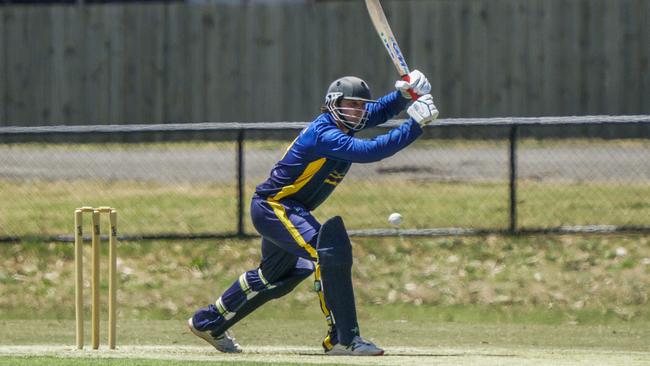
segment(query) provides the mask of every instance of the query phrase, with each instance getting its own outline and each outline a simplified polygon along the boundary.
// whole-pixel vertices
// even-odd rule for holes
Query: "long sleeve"
[[[318,134],[316,147],[316,151],[318,155],[328,158],[345,161],[363,163],[368,163],[378,161],[393,155],[410,144],[422,134],[422,130],[418,124],[411,119],[397,127],[391,130],[387,133],[368,140],[347,135],[335,126],[325,129]]]
[[[410,101],[401,96],[401,93],[394,91],[378,99],[376,103],[368,103],[368,118],[367,127],[373,127],[384,123],[404,110]]]

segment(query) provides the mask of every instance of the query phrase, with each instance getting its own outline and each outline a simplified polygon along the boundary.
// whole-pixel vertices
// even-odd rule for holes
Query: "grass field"
[[[647,365],[650,355],[646,341],[650,335],[650,329],[638,324],[623,324],[600,326],[493,324],[442,323],[424,319],[410,320],[386,318],[378,308],[376,312],[366,312],[364,333],[387,349],[385,357],[360,358],[323,356],[318,346],[323,326],[319,321],[289,319],[262,311],[237,328],[238,338],[244,348],[244,353],[239,355],[224,355],[215,351],[184,329],[182,321],[135,321],[119,325],[120,344],[115,352],[106,349],[77,351],[67,342],[72,339],[74,326],[72,321],[0,321],[4,329],[17,329],[13,339],[0,338],[0,365],[187,365],[246,365],[301,364],[382,365],[640,365]],[[30,330],[40,329],[37,335]]]
[[[499,317],[481,315],[495,321],[514,321],[529,308],[552,310],[539,320],[543,324],[560,324],[567,322],[590,324],[616,320],[650,320],[650,313],[646,308],[650,291],[650,238],[642,235],[566,236],[435,238],[354,238],[356,294],[365,303],[379,306],[404,304],[449,307],[471,305],[497,307],[505,312]],[[119,260],[121,317],[129,319],[166,319],[185,314],[188,308],[212,302],[214,295],[205,291],[219,291],[230,284],[242,271],[256,267],[260,256],[258,240],[119,242]],[[0,245],[0,319],[40,318],[57,319],[70,318],[73,306],[74,251],[70,243],[22,243]],[[285,310],[314,305],[315,299],[308,280],[287,301]],[[453,310],[437,320],[457,320]],[[90,262],[90,249],[85,247],[85,264]],[[85,280],[90,280],[90,270],[86,267]],[[522,319],[532,320],[531,316],[521,315]],[[481,321],[479,316],[468,321]]]
[[[233,182],[195,182],[176,177],[170,182],[88,177],[84,177],[84,167],[102,165],[102,162],[80,160],[77,166],[65,166],[71,176],[66,179],[17,178],[28,172],[38,175],[38,171],[22,171],[19,166],[0,177],[0,236],[39,236],[70,235],[72,210],[77,207],[109,205],[120,209],[120,232],[124,234],[235,232],[237,219],[237,192]],[[509,224],[509,206],[507,169],[503,166],[503,180],[476,179],[469,181],[444,181],[444,175],[419,180],[418,175],[383,174],[368,180],[347,178],[325,205],[314,213],[322,219],[338,214],[343,216],[349,229],[368,229],[387,228],[386,217],[392,212],[400,212],[405,217],[404,228],[413,229],[444,227],[467,227],[485,229],[507,229]],[[542,228],[579,225],[647,226],[650,215],[650,190],[644,170],[638,166],[637,179],[591,182],[587,180],[539,180],[534,176],[518,180],[518,223],[521,228]],[[232,142],[186,142],[182,143],[114,144],[17,144],[0,146],[6,160],[11,162],[12,156],[29,156],[33,152],[57,154],[63,152],[137,152],[166,153],[170,157],[190,151],[207,151],[216,155],[234,156],[235,146]],[[522,150],[540,150],[549,156],[550,164],[546,168],[553,172],[553,164],[562,165],[563,161],[554,161],[554,149],[590,147],[610,152],[613,157],[603,169],[614,168],[619,159],[626,159],[625,154],[637,154],[648,150],[649,140],[601,140],[593,139],[549,140],[522,139],[518,143]],[[421,140],[414,145],[420,149],[443,148],[457,149],[460,155],[464,149],[489,149],[501,146],[506,154],[507,141]],[[284,150],[290,141],[246,141],[246,148],[265,154]],[[244,209],[257,181],[246,181]],[[141,170],[151,169],[144,153]],[[246,228],[250,234],[253,230],[246,213]],[[633,161],[639,155],[630,155]]]
[[[368,358],[322,357],[319,345],[326,330],[310,280],[304,282],[291,294],[268,305],[240,323],[234,329],[245,351],[242,355],[221,355],[185,330],[185,320],[197,308],[212,302],[243,271],[257,267],[260,253],[258,240],[126,241],[119,242],[118,350],[74,351],[74,263],[71,243],[37,241],[33,236],[72,235],[72,209],[84,205],[110,205],[119,208],[120,234],[234,232],[236,228],[236,190],[232,184],[176,183],[171,184],[117,180],[17,180],[2,178],[0,182],[0,235],[22,236],[21,243],[0,243],[0,365],[267,365],[271,364],[402,365],[650,365],[650,238],[646,235],[587,235],[436,237],[352,238],[355,258],[354,279],[362,333],[387,349],[387,356]],[[404,228],[461,227],[503,229],[508,226],[508,188],[506,182],[449,182],[388,178],[369,181],[347,180],[315,215],[320,219],[342,214],[349,229],[387,228],[387,215],[398,210],[405,218]],[[650,186],[642,183],[545,182],[526,180],[518,182],[519,224],[524,227],[600,224],[647,226],[650,215]],[[233,149],[232,143],[199,145],[211,149]],[[104,321],[106,319],[106,275],[102,280]],[[255,148],[276,150],[275,144],[258,143]],[[102,145],[83,145],[82,149],[101,150]],[[90,268],[85,270],[85,286],[89,288]],[[536,141],[522,141],[522,146],[536,147]],[[87,246],[84,260],[89,264],[90,252]],[[191,143],[179,147],[198,147]],[[87,320],[90,305],[86,300]]]
[[[642,235],[566,236],[439,238],[413,238],[353,239],[355,259],[354,276],[362,333],[386,348],[389,355],[377,358],[329,358],[321,356],[319,345],[326,328],[308,279],[291,294],[268,305],[233,328],[247,352],[237,356],[217,354],[186,330],[184,320],[197,308],[210,302],[243,271],[256,266],[259,254],[257,240],[150,242],[121,242],[119,246],[118,351],[74,351],[73,256],[71,244],[22,243],[0,246],[0,328],[7,331],[0,332],[0,365],[71,365],[80,364],[161,365],[188,364],[259,365],[274,364],[481,365],[649,365],[650,313],[648,305],[650,290],[650,239]],[[103,322],[102,339],[106,336]]]
[[[0,213],[0,234],[15,236],[71,235],[73,209],[85,205],[97,206],[110,205],[119,209],[120,232],[124,234],[236,232],[236,187],[225,184],[186,184],[178,183],[171,185],[147,182],[74,180],[70,181],[22,181],[0,180],[0,199],[3,203]],[[506,183],[446,182],[375,180],[368,182],[351,180],[342,184],[324,206],[315,211],[315,215],[321,219],[342,214],[349,229],[388,228],[386,217],[392,212],[398,211],[405,217],[404,228],[462,227],[504,229],[508,227],[508,192]],[[647,225],[650,214],[650,185],[638,184],[551,183],[521,182],[519,186],[519,222],[522,227],[544,228],[565,225],[591,225],[602,224],[640,226]],[[252,233],[252,225],[245,214],[246,226]],[[251,185],[246,192],[255,191]]]

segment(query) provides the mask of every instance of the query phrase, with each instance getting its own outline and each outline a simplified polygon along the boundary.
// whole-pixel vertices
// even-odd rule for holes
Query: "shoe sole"
[[[368,354],[351,353],[338,351],[330,351],[325,353],[325,355],[332,356],[356,356],[354,357],[361,356],[380,356],[384,355],[384,351],[383,349],[380,353]]]
[[[241,353],[241,351],[233,351],[223,350],[218,347],[214,342],[214,339],[210,336],[208,335],[204,332],[199,331],[195,328],[194,327],[192,323],[192,318],[188,318],[188,329],[195,335],[199,337],[204,340],[217,350],[223,353]]]
[[[216,348],[217,348],[215,344],[214,345],[211,336],[209,340],[207,336],[207,335],[202,332],[201,332],[194,328],[191,317],[189,320],[188,318],[188,328],[194,335],[199,337],[207,342],[212,346]]]

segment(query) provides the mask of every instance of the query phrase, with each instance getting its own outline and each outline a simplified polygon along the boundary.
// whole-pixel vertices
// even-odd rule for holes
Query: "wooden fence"
[[[214,121],[309,121],[317,112],[330,80],[348,73],[366,78],[377,95],[392,89],[397,76],[376,35],[362,1],[294,3],[233,5],[223,4],[125,4],[72,6],[0,6],[0,125],[171,123]],[[433,94],[444,117],[523,116],[650,113],[650,0],[462,0],[408,1],[382,1],[409,63],[427,74],[433,83]]]

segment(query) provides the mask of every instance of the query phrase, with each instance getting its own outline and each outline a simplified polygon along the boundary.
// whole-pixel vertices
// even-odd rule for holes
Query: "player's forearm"
[[[376,137],[370,140],[365,140],[351,137],[347,137],[344,143],[343,142],[336,148],[329,151],[326,155],[331,158],[344,160],[356,163],[369,163],[379,161],[393,155],[407,146],[417,139],[422,133],[421,125],[410,119],[397,127],[392,129],[388,133]]]
[[[376,103],[374,103],[370,106],[368,126],[375,126],[384,123],[404,110],[410,101],[410,100],[403,97],[400,92],[394,91],[378,99]]]

